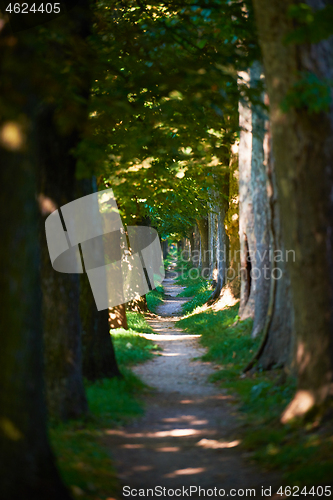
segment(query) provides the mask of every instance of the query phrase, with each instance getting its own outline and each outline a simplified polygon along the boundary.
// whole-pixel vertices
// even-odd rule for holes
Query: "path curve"
[[[176,494],[181,493],[180,498],[186,498],[192,485],[192,499],[204,498],[203,493],[198,494],[199,488],[216,490],[218,499],[218,490],[225,489],[225,497],[244,498],[241,493],[234,495],[233,489],[256,489],[256,496],[251,498],[261,498],[261,487],[267,488],[271,486],[274,492],[278,477],[260,471],[247,461],[246,454],[240,447],[240,438],[234,409],[231,404],[234,398],[213,384],[207,382],[207,377],[217,368],[211,363],[194,360],[206,352],[198,344],[198,335],[188,335],[175,327],[174,322],[177,316],[181,314],[181,306],[185,299],[176,297],[181,288],[168,277],[163,283],[167,298],[159,308],[157,317],[148,321],[156,333],[145,335],[164,349],[160,356],[134,368],[134,372],[147,384],[156,389],[145,398],[146,408],[145,415],[125,427],[107,431],[107,443],[112,453],[121,483],[126,486],[124,498],[136,498],[134,494],[127,496],[129,489],[153,489],[157,486],[166,488],[166,497],[149,494],[148,498],[168,498],[167,489],[177,490]]]

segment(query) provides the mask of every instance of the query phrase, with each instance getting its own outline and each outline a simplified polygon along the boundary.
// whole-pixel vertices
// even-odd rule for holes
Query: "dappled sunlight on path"
[[[213,363],[203,362],[198,359],[206,351],[198,345],[198,335],[186,335],[182,330],[175,328],[172,314],[181,315],[181,303],[189,299],[180,299],[176,296],[182,288],[175,285],[172,280],[166,280],[164,287],[169,296],[158,309],[159,316],[148,320],[156,334],[147,334],[143,336],[153,340],[164,350],[154,359],[134,368],[135,373],[154,390],[146,396],[146,413],[142,418],[123,428],[105,430],[105,438],[114,458],[122,484],[136,489],[162,487],[175,489],[184,487],[197,486],[203,488],[224,488],[227,494],[231,488],[256,488],[258,499],[261,486],[274,486],[276,478],[260,472],[246,461],[248,454],[241,449],[241,440],[233,406],[234,398],[221,389],[207,381],[207,377],[215,371]],[[193,493],[191,498],[200,498]],[[156,498],[150,494],[149,498]]]

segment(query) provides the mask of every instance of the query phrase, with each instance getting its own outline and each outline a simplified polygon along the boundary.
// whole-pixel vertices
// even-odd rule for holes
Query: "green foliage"
[[[314,73],[308,73],[302,75],[301,79],[296,83],[293,86],[289,91],[282,103],[281,107],[284,112],[288,112],[289,109],[293,108],[301,110],[307,109],[310,114],[315,113],[326,112],[328,111],[332,101],[330,82],[319,79]]]
[[[156,310],[158,306],[162,304],[164,295],[164,290],[163,286],[159,285],[158,287],[147,294],[146,293],[146,298],[149,311],[156,313]]]
[[[326,5],[324,8],[314,11],[310,6],[305,3],[296,4],[290,5],[288,11],[289,16],[296,23],[296,28],[287,36],[286,41],[288,43],[317,43],[332,36],[333,32],[333,5]]]
[[[205,211],[208,189],[219,183],[218,175],[214,177],[210,174],[217,167],[227,169],[229,164],[230,147],[234,143],[238,129],[238,101],[239,97],[238,70],[246,68],[258,55],[251,5],[223,0],[213,0],[209,5],[185,4],[180,8],[176,1],[148,4],[133,0],[124,3],[118,0],[101,0],[95,4],[95,19],[94,32],[90,40],[92,53],[96,55],[90,105],[90,121],[82,142],[76,152],[81,172],[93,171],[114,189],[125,224],[136,223],[147,214],[163,236],[174,233],[184,236],[192,225],[196,216]],[[242,86],[242,92],[248,92],[247,86]]]
[[[148,339],[140,335],[140,333],[150,333],[153,331],[146,322],[143,316],[140,313],[128,312],[128,323],[129,329],[127,330],[121,328],[112,330],[112,338],[116,353],[117,360],[120,366],[127,366],[147,361],[153,357],[155,351],[159,350],[158,346]]]

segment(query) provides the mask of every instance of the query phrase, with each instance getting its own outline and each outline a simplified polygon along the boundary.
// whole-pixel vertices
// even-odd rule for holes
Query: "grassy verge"
[[[139,335],[141,333],[153,333],[153,331],[146,321],[143,315],[133,312],[127,312],[128,330],[120,328],[112,331],[112,336],[118,363],[121,366],[128,366],[147,361],[153,357],[155,351],[159,350],[158,346],[151,341]]]
[[[153,290],[147,294],[146,295],[147,305],[150,312],[155,313],[157,308],[163,301],[164,293],[164,289],[162,285],[159,285]]]
[[[200,270],[192,266],[190,262],[179,262],[176,269],[179,274],[179,276],[176,281],[178,285],[187,287],[177,296],[184,297],[192,297],[189,301],[183,304],[182,309],[184,314],[190,314],[207,302],[212,293],[212,282],[203,278],[200,274]]]
[[[75,497],[85,500],[104,500],[114,498],[120,498],[120,489],[110,455],[100,441],[104,434],[103,429],[122,425],[135,417],[140,416],[143,412],[143,407],[139,397],[147,388],[127,367],[139,362],[143,362],[152,357],[156,347],[153,342],[142,337],[138,334],[152,331],[144,317],[137,313],[129,312],[128,316],[129,330],[118,329],[113,331],[113,336],[117,359],[123,374],[123,379],[107,379],[94,383],[86,383],[86,390],[90,413],[86,418],[62,424],[52,424],[49,431],[51,443],[56,456],[61,475]]]
[[[281,413],[291,399],[295,389],[295,381],[291,378],[287,379],[279,370],[264,372],[259,370],[251,375],[241,376],[241,371],[256,351],[259,341],[251,338],[252,320],[238,322],[238,305],[218,312],[208,311],[192,315],[179,321],[176,325],[191,333],[201,334],[201,342],[208,350],[202,359],[213,361],[223,366],[211,376],[211,381],[218,382],[236,396],[243,432],[243,446],[250,451],[252,460],[257,462],[267,469],[276,469],[281,470],[284,484],[290,486],[309,487],[320,484],[331,484],[333,465],[333,438],[328,430],[316,428],[316,423],[310,421],[306,424],[282,425],[280,421]]]

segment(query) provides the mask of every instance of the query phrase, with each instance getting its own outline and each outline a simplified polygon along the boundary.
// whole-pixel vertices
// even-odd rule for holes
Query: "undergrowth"
[[[207,352],[201,359],[221,364],[221,368],[210,377],[211,382],[216,382],[236,396],[234,402],[238,406],[243,437],[242,446],[250,452],[251,460],[259,463],[267,469],[279,469],[282,473],[284,485],[303,487],[324,484],[331,484],[333,465],[333,437],[324,430],[316,430],[316,422],[282,425],[280,421],[281,414],[292,398],[295,391],[295,379],[288,377],[280,370],[263,371],[257,365],[257,369],[253,374],[242,375],[242,370],[256,352],[260,339],[251,339],[252,320],[238,321],[238,305],[216,312],[210,310],[189,316],[177,322],[178,326],[190,333],[201,334],[200,343],[207,348]]]
[[[101,440],[105,435],[106,430],[124,424],[133,418],[140,416],[143,412],[143,407],[139,395],[148,388],[126,367],[146,360],[152,357],[156,347],[153,342],[142,337],[138,334],[153,332],[142,314],[129,312],[128,317],[129,330],[116,329],[112,331],[116,355],[123,377],[103,380],[94,383],[86,382],[86,391],[89,408],[89,413],[86,417],[79,420],[50,425],[49,433],[51,442],[64,483],[70,488],[73,495],[83,500],[104,500],[108,498],[121,498],[120,488],[110,455]]]

